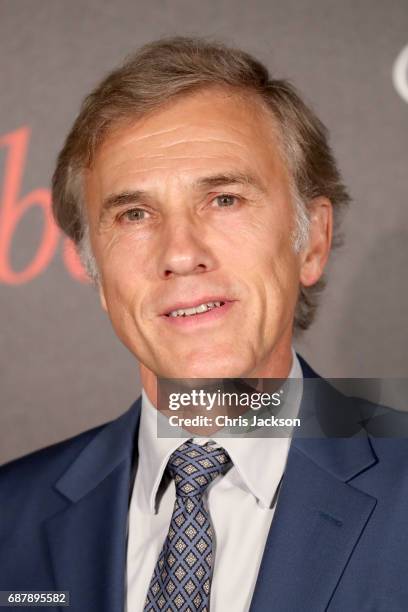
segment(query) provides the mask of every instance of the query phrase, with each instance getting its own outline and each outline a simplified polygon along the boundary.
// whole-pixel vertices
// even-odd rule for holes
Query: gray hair
[[[309,227],[308,203],[317,196],[325,196],[332,202],[334,217],[333,248],[341,243],[339,226],[342,212],[351,202],[328,142],[327,129],[300,97],[293,86],[286,80],[271,78],[265,66],[245,52],[200,38],[173,37],[156,41],[144,46],[104,79],[85,99],[78,115],[59,155],[52,182],[53,210],[57,224],[76,244],[82,261],[89,275],[95,282],[99,282],[99,274],[91,247],[84,198],[82,192],[82,177],[84,169],[91,167],[97,149],[113,128],[124,119],[141,117],[161,107],[164,103],[195,91],[212,86],[218,86],[254,94],[271,112],[277,123],[280,149],[289,170],[295,215],[295,230],[292,237],[294,248],[298,253],[307,242]],[[294,322],[295,331],[306,329],[314,319],[319,294],[326,282],[323,278],[311,287],[300,286]]]

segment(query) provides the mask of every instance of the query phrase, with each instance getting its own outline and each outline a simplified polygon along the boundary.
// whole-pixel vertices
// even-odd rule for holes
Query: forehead
[[[104,192],[124,187],[123,182],[129,180],[143,182],[168,178],[183,180],[194,179],[211,168],[218,171],[242,170],[258,174],[260,181],[272,172],[285,171],[280,152],[278,127],[272,114],[255,94],[228,90],[213,87],[186,95],[170,102],[146,116],[124,122],[119,126],[114,127],[97,150],[88,178],[91,183],[97,182],[100,190]]]

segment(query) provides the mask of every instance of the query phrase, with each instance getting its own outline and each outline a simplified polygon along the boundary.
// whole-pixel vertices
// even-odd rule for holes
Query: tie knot
[[[190,440],[188,440],[175,450],[170,457],[167,467],[168,472],[175,482],[177,496],[186,497],[202,495],[210,483],[220,474],[225,473],[232,463],[228,453],[221,447],[215,447],[208,442],[202,446],[194,443]]]

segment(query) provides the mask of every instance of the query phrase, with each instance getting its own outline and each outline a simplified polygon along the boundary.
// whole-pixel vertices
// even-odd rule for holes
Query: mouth
[[[206,321],[214,321],[223,316],[235,302],[226,298],[218,297],[205,298],[190,304],[185,303],[172,305],[168,310],[162,314],[162,318],[169,323],[179,325],[191,325],[199,322],[203,323]]]
[[[216,301],[201,302],[201,303],[195,306],[191,306],[184,308],[176,308],[166,313],[165,316],[174,318],[179,317],[189,317],[194,316],[201,315],[211,310],[224,306],[225,301],[221,300],[220,301],[216,300]]]

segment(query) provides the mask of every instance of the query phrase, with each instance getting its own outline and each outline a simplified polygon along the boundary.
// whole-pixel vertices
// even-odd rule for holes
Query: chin
[[[244,364],[241,359],[234,360],[230,357],[222,359],[216,358],[212,355],[211,358],[205,359],[201,358],[191,359],[181,362],[173,362],[171,369],[171,373],[167,377],[174,378],[236,378],[248,376],[248,364]]]

